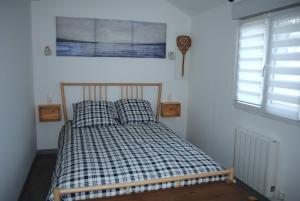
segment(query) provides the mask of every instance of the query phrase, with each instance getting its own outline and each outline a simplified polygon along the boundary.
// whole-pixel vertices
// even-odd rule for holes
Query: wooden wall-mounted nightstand
[[[162,102],[161,105],[161,116],[164,117],[180,117],[181,113],[181,103],[179,102]]]
[[[39,121],[42,122],[49,122],[60,121],[61,119],[61,105],[59,104],[49,104],[47,105],[39,105],[38,107],[39,117]]]

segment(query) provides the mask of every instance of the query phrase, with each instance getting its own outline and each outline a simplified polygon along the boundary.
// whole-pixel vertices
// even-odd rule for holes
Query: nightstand
[[[49,122],[60,121],[61,119],[61,105],[59,104],[49,104],[47,105],[39,105],[38,107],[39,117],[39,121],[42,122]]]
[[[164,117],[180,117],[181,113],[181,103],[179,102],[162,102],[161,105],[161,116]]]

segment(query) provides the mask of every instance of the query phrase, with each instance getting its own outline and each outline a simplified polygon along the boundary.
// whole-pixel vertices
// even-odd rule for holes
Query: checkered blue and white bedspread
[[[128,182],[184,175],[223,170],[224,169],[199,149],[175,135],[173,131],[160,123],[151,123],[132,125],[116,125],[104,127],[76,128],[72,128],[72,123],[70,120],[61,130],[59,141],[59,151],[51,188],[47,200],[53,201],[53,188],[57,186],[62,189]],[[70,194],[62,196],[62,200],[67,201],[90,199],[125,194],[133,192],[140,192],[168,188],[172,187],[176,184],[172,182],[160,184],[143,186],[126,189],[117,189]],[[181,182],[183,185],[187,185],[226,180],[226,176],[216,176],[207,178]]]

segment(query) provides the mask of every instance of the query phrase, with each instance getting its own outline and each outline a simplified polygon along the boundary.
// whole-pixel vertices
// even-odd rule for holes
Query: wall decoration
[[[76,56],[99,57],[122,57],[145,58],[166,58],[166,37],[167,25],[163,23],[158,23],[142,22],[118,20],[102,19],[70,18],[68,17],[56,17],[56,47],[57,56]]]
[[[177,42],[177,46],[178,48],[181,52],[183,56],[182,65],[182,78],[184,75],[184,70],[185,58],[186,54],[190,48],[192,44],[192,41],[190,36],[186,35],[179,35],[176,40]]]

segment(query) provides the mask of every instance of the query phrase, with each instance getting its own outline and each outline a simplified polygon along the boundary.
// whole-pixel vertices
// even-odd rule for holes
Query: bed
[[[159,190],[168,188],[183,187],[195,184],[202,184],[220,181],[234,182],[234,173],[233,169],[225,169],[200,150],[188,142],[181,139],[170,129],[158,121],[154,122],[136,124],[103,126],[76,128],[72,125],[73,123],[68,117],[68,106],[65,91],[65,87],[80,87],[82,90],[82,98],[85,99],[97,100],[97,90],[100,101],[109,99],[108,91],[109,87],[115,87],[120,88],[120,97],[125,99],[136,98],[145,98],[144,87],[152,87],[157,88],[156,96],[150,95],[156,101],[156,118],[159,119],[160,101],[162,87],[161,83],[61,83],[62,98],[65,124],[61,130],[59,140],[59,148],[57,161],[55,170],[53,175],[52,184],[47,200],[52,201],[65,200],[63,201],[84,200],[123,195],[133,193],[141,193],[147,191]]]

